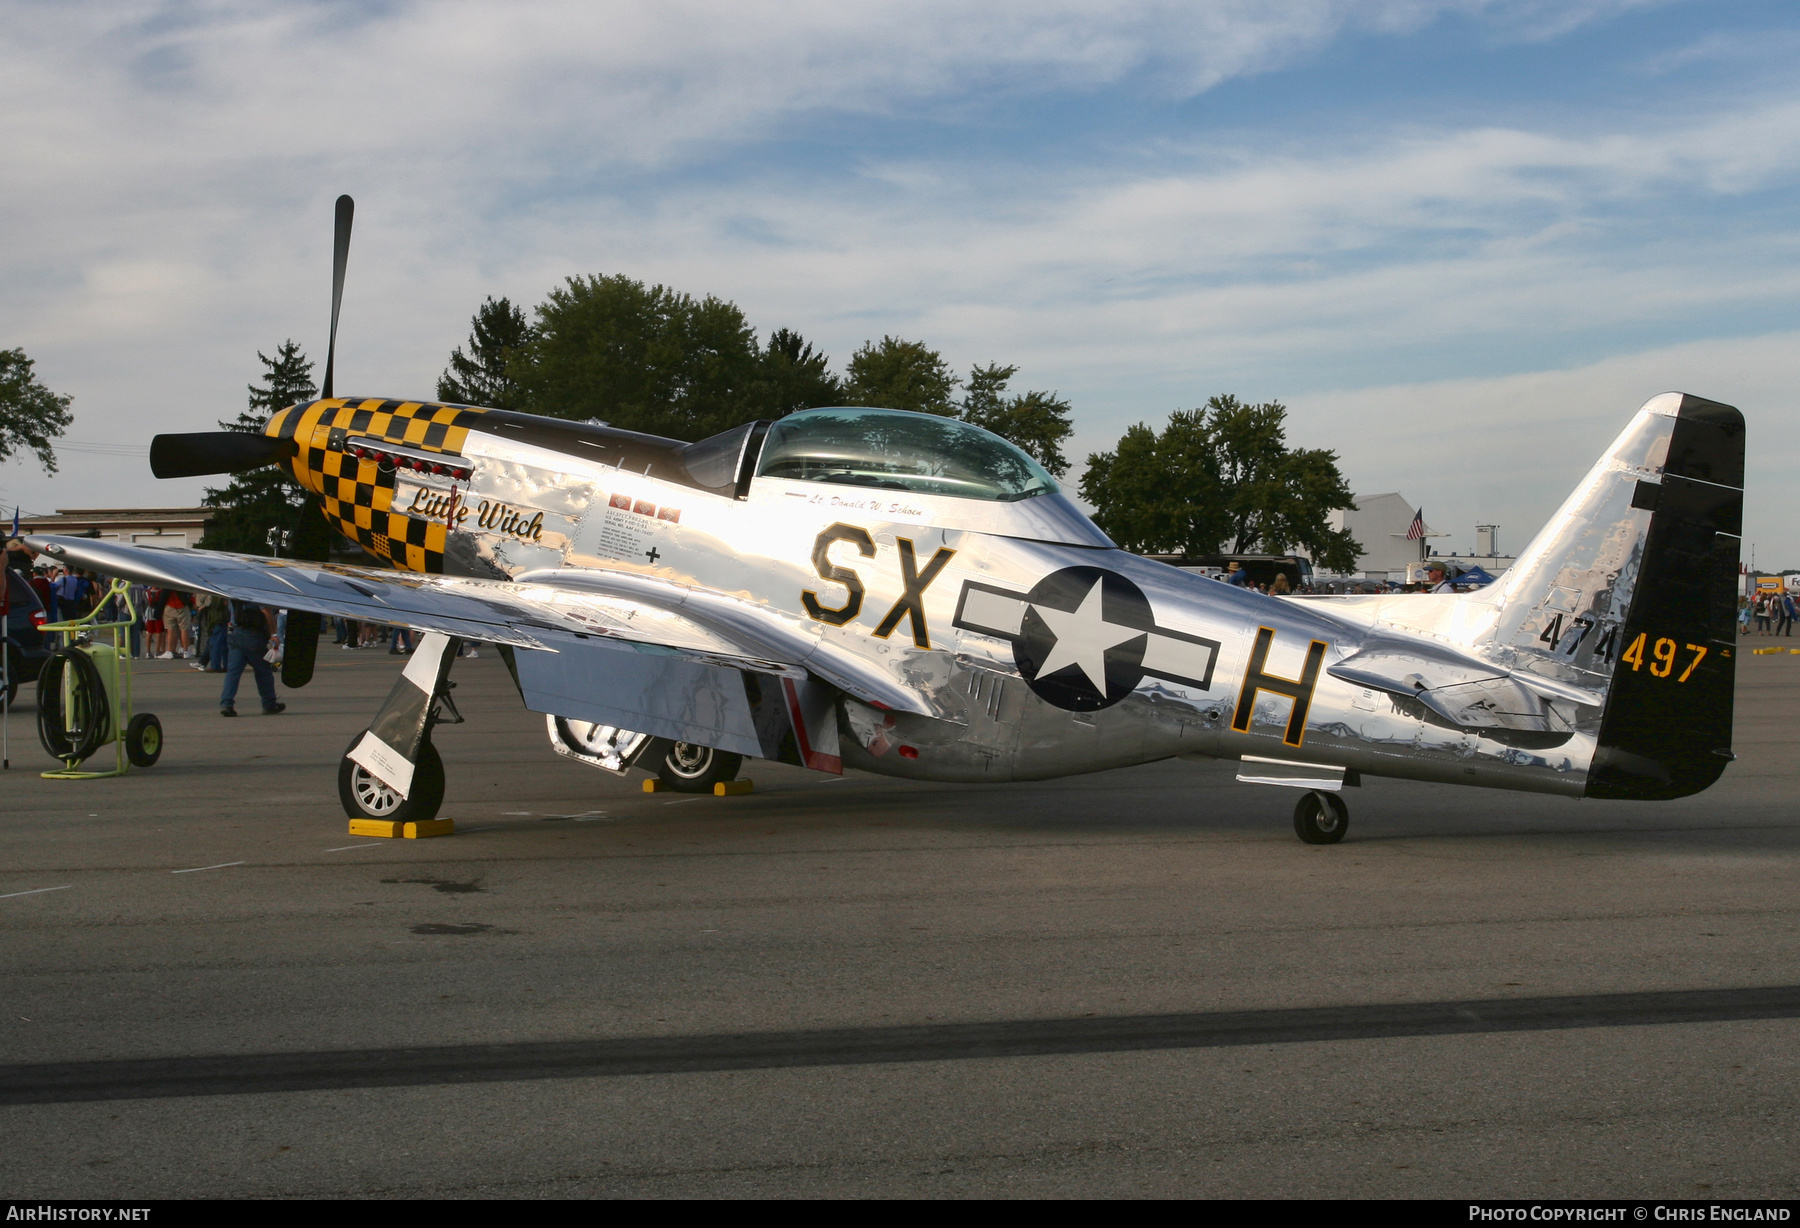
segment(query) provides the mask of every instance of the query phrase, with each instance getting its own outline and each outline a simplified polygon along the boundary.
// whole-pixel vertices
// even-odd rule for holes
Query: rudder
[[[1585,796],[1643,800],[1672,799],[1699,792],[1715,782],[1730,759],[1735,672],[1737,587],[1744,473],[1745,433],[1743,415],[1733,407],[1681,394],[1660,483],[1639,480],[1631,506],[1651,511],[1639,573],[1621,631]]]

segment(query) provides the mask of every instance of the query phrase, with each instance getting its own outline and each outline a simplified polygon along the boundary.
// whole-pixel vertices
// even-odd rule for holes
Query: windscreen
[[[1012,501],[1053,493],[1059,488],[1050,474],[1020,448],[979,427],[936,415],[883,409],[832,408],[804,410],[777,421],[769,430],[757,472],[762,476],[995,501]]]
[[[760,423],[752,422],[688,445],[681,450],[681,458],[689,476],[701,486],[713,490],[721,490],[734,487],[738,480],[739,468],[746,443]]]

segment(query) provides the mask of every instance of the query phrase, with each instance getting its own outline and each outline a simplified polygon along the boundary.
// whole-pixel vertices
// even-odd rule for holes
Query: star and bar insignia
[[[971,580],[964,583],[953,622],[955,627],[1010,640],[1021,675],[1036,694],[1055,706],[1071,711],[1094,711],[1118,703],[1147,676],[1209,690],[1220,642],[1158,626],[1148,599],[1136,584],[1118,573],[1089,565],[1062,569],[1045,576],[1027,593]]]

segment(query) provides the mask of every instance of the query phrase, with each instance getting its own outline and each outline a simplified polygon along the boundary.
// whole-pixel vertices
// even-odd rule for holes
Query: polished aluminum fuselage
[[[1630,506],[1633,483],[1654,476],[1672,419],[1651,403],[1503,582],[1479,594],[1336,599],[1267,597],[1118,550],[1060,494],[1003,503],[758,477],[741,497],[713,493],[487,432],[475,416],[460,451],[473,467],[467,486],[403,473],[392,504],[446,517],[445,573],[500,579],[548,572],[630,573],[746,601],[796,631],[860,656],[923,698],[922,712],[890,711],[845,695],[841,708],[843,764],[897,776],[958,782],[1042,779],[1186,755],[1285,761],[1389,776],[1578,795],[1583,791],[1648,512]],[[1394,687],[1360,685],[1331,671],[1371,663],[1387,679],[1404,672],[1409,652],[1438,658],[1438,681],[1476,660],[1531,682],[1528,719],[1482,728],[1447,722]],[[1029,676],[1035,666],[1062,668],[1062,687]],[[1038,587],[1064,575],[1061,601]],[[1303,681],[1306,712],[1293,719]]]

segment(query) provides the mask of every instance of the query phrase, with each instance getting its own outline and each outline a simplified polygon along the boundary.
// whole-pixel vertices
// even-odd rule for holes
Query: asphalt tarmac
[[[1673,803],[1590,802],[1375,780],[1348,792],[1353,824],[1344,844],[1309,848],[1291,834],[1292,792],[1236,784],[1233,765],[1179,761],[1028,786],[927,786],[748,764],[757,792],[734,798],[668,796],[555,757],[492,654],[457,666],[465,724],[438,729],[456,836],[418,842],[351,839],[334,784],[339,756],[386,695],[400,658],[324,646],[318,678],[278,717],[216,715],[217,678],[165,661],[141,669],[138,706],[162,717],[168,745],[159,765],[116,780],[44,781],[30,705],[13,715],[0,804],[0,1191],[10,1198],[245,1196],[1312,1196],[1780,1198],[1800,1197],[1800,656],[1740,656],[1737,761],[1709,793]]]

